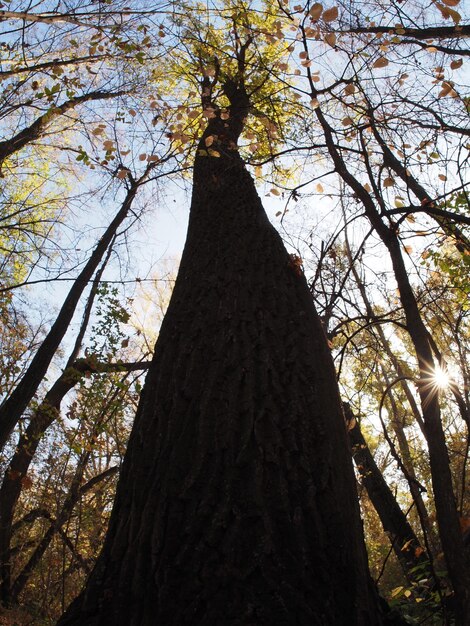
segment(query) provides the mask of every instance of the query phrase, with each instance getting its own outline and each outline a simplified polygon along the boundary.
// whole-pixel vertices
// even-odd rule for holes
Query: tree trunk
[[[185,249],[171,302],[158,339],[153,365],[147,378],[127,452],[105,546],[85,590],[58,623],[62,625],[166,626],[329,625],[377,625],[381,623],[368,573],[346,429],[329,350],[304,277],[268,221],[253,182],[235,148],[246,111],[244,89],[230,91],[230,123],[224,123],[218,114],[209,123],[196,156],[190,223]],[[215,137],[210,156],[205,147],[209,136]]]
[[[349,436],[354,460],[364,486],[371,501],[392,544],[393,549],[407,577],[411,580],[418,578],[412,569],[427,560],[427,556],[406,517],[385,480],[374,459],[365,440],[357,420],[353,414],[348,404],[344,405],[346,418],[350,423]]]

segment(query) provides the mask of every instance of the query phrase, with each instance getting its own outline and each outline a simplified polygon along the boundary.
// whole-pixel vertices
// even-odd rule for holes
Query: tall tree
[[[189,229],[178,278],[157,344],[154,361],[144,389],[120,479],[116,501],[103,552],[85,590],[58,623],[87,625],[202,624],[381,624],[375,593],[369,580],[346,431],[329,349],[301,270],[266,217],[253,183],[236,148],[251,104],[243,75],[248,40],[237,49],[238,72],[223,79],[221,91],[230,104],[223,110],[213,96],[218,71],[212,83],[207,76],[202,83],[202,102],[208,121],[197,150]]]

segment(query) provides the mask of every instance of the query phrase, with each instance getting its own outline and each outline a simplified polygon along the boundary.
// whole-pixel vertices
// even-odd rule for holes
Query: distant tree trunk
[[[375,625],[381,624],[375,592],[370,583],[346,430],[329,350],[304,277],[267,219],[253,182],[235,148],[249,106],[243,86],[224,85],[231,103],[229,120],[225,123],[217,112],[209,122],[196,156],[190,223],[185,249],[171,302],[158,339],[154,362],[149,372],[126,455],[105,546],[85,590],[59,621],[59,625],[180,626]],[[212,135],[212,152],[204,149]]]
[[[353,455],[361,480],[387,534],[392,544],[394,551],[408,578],[412,580],[417,577],[412,571],[414,567],[427,560],[427,556],[406,517],[380,471],[363,436],[359,423],[353,415],[349,405],[344,405],[346,419],[350,422],[349,436]]]

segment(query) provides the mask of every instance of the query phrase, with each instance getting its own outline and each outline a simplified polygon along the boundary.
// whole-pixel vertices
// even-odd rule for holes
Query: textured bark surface
[[[346,430],[329,351],[304,278],[267,219],[252,180],[235,151],[231,156],[197,156],[189,231],[175,290],[159,336],[153,365],[148,376],[128,448],[105,546],[87,588],[58,623],[85,626],[209,625],[379,625],[375,595],[370,586]]]

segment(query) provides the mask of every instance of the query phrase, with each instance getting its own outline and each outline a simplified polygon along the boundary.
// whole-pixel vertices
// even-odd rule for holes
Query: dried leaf
[[[395,181],[393,177],[386,177],[383,182],[383,185],[385,188],[390,187],[394,185]]]
[[[211,136],[206,137],[204,141],[206,146],[206,147],[210,147],[213,143],[215,138],[214,135],[209,135]]]
[[[348,116],[342,119],[342,125],[344,126],[348,126],[352,124],[353,122],[352,118]]]
[[[318,3],[315,3],[310,10],[309,14],[313,21],[314,20],[318,20],[323,12],[323,8],[322,4]]]
[[[461,67],[463,63],[463,59],[459,59],[457,60],[453,60],[450,65],[451,70],[455,70]]]
[[[270,190],[270,194],[271,193],[275,196],[280,196],[280,194],[279,190],[275,188],[271,188]]]
[[[337,19],[339,14],[337,5],[325,11],[324,12],[322,17],[325,22],[331,22]]]
[[[335,34],[333,33],[327,33],[324,38],[324,41],[329,45],[332,47],[335,47],[337,39]]]
[[[324,189],[322,185],[319,183],[316,185],[316,189],[318,193],[323,193]]]
[[[457,6],[460,2],[460,0],[442,0],[443,4],[447,5],[445,6],[453,7]]]
[[[450,95],[453,90],[453,85],[451,82],[445,81],[442,84],[442,88],[438,95],[438,98],[446,97],[446,96]]]
[[[381,68],[386,67],[389,63],[389,61],[384,57],[379,57],[374,63],[372,67],[375,68]]]

